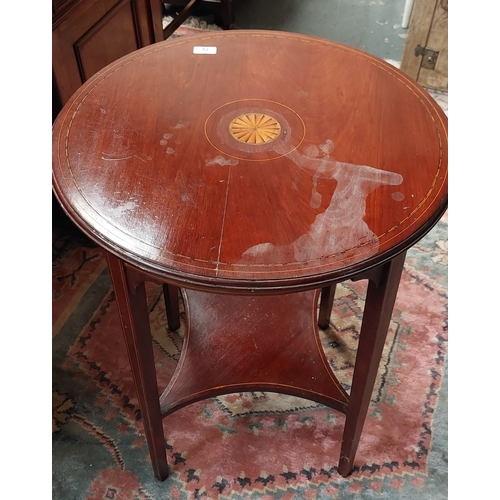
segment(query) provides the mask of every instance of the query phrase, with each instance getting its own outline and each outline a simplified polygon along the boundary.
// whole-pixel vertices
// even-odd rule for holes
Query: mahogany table
[[[426,91],[399,70],[372,55],[329,41],[296,34],[261,31],[228,31],[167,40],[129,54],[101,70],[75,93],[56,119],[53,132],[53,190],[66,213],[83,232],[107,250],[109,266],[141,409],[155,477],[163,481],[168,474],[162,418],[187,404],[213,396],[242,391],[273,391],[308,398],[346,414],[338,471],[344,477],[351,472],[379,364],[407,250],[436,224],[447,207],[447,118]],[[351,391],[348,395],[335,376],[319,342],[318,327],[327,327],[336,283],[349,279],[369,279]],[[170,329],[179,328],[178,292],[181,288],[187,314],[187,329],[179,363],[168,386],[159,396],[153,357],[144,282],[149,280],[163,285]]]

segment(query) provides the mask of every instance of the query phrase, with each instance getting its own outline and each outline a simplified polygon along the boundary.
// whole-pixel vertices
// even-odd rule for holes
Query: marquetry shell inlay
[[[274,118],[268,115],[260,113],[247,113],[237,117],[230,123],[229,128],[231,135],[237,140],[244,143],[255,145],[265,144],[271,142],[277,138],[281,131],[281,127],[278,121]]]

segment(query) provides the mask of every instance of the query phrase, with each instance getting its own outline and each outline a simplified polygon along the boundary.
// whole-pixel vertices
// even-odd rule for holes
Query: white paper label
[[[217,47],[211,46],[197,46],[193,47],[193,53],[196,54],[216,54],[217,52]]]

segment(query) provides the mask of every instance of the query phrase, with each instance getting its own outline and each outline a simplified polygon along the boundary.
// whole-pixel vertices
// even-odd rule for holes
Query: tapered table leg
[[[144,282],[138,273],[125,266],[122,260],[109,253],[107,253],[108,262],[130,363],[138,395],[146,436],[155,477],[162,481],[168,477],[168,466],[166,456],[166,452],[155,367]]]
[[[319,328],[324,329],[328,328],[336,289],[336,284],[335,284],[322,288],[321,293],[319,314],[318,323]]]
[[[179,297],[178,288],[173,285],[165,284],[163,286],[163,291],[168,327],[171,331],[177,331],[180,327],[180,318],[179,301]]]
[[[347,411],[338,470],[341,475],[345,477],[351,472],[360,437],[368,409],[390,321],[405,260],[404,252],[382,267],[378,282],[369,281],[354,370],[353,378]]]

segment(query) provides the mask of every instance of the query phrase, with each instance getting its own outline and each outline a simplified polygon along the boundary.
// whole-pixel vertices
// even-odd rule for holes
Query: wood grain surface
[[[156,277],[181,286],[258,293],[315,288],[332,281],[351,276],[386,261],[410,247],[432,228],[447,207],[447,118],[427,92],[399,70],[373,56],[334,42],[302,35],[265,31],[229,31],[169,40],[133,52],[100,71],[80,88],[59,114],[53,129],[53,187],[60,204],[79,228],[107,250]],[[234,124],[238,116],[269,116],[279,124],[277,136],[249,144],[234,135]]]
[[[289,394],[317,401],[346,413],[349,397],[332,372],[319,338],[316,317],[316,309],[319,291],[309,291],[290,294],[269,296],[232,296],[189,290],[183,290],[188,322],[182,354],[172,379],[160,398],[161,409],[164,416],[195,401],[228,393],[251,391],[271,391]],[[286,332],[286,335],[276,335],[277,331]]]

